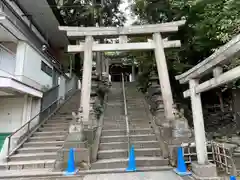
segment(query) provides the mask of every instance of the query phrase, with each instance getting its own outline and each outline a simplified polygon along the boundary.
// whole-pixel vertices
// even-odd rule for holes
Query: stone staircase
[[[2,167],[9,170],[30,169],[48,168],[52,169],[54,166],[58,149],[63,145],[65,139],[68,132],[69,123],[70,123],[72,119],[72,114],[71,116],[72,111],[77,111],[80,97],[80,91],[78,91],[65,103],[53,117],[49,119],[35,132],[33,134],[28,140],[28,141],[24,143],[22,147],[18,149],[14,155],[10,156],[9,160],[5,163],[0,165]]]
[[[126,125],[124,113],[124,109],[123,94],[121,86],[121,83],[113,83],[111,91],[108,97],[108,101],[106,109],[104,116],[104,121],[103,128],[100,141],[98,155],[98,160],[92,164],[92,169],[125,169],[128,165],[128,138],[126,134]],[[163,159],[161,156],[161,150],[159,144],[153,131],[150,124],[149,118],[144,105],[144,99],[141,94],[137,91],[135,86],[130,85],[126,87],[126,91],[127,107],[129,115],[130,140],[130,144],[134,145],[135,150],[136,164],[138,168],[145,170],[152,170],[168,168],[168,159]]]

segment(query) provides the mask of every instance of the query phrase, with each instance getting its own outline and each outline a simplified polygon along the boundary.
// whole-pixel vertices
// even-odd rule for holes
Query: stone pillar
[[[120,44],[125,43],[127,43],[128,39],[127,36],[119,36],[119,42]]]
[[[69,57],[70,62],[69,66],[70,64],[69,69],[70,77],[72,77],[72,73],[73,65],[73,55],[72,57],[71,53]]]
[[[109,59],[107,57],[105,60],[106,68],[106,72],[108,76],[109,73]]]
[[[85,41],[84,57],[83,72],[82,82],[81,97],[81,105],[83,112],[83,121],[88,121],[89,119],[90,101],[91,85],[92,67],[92,61],[93,57],[92,48],[93,39],[92,36],[86,36]]]
[[[22,76],[24,73],[24,66],[26,55],[26,50],[27,46],[26,42],[22,41],[19,41],[17,45],[16,56],[16,61],[15,70],[14,74],[15,74],[17,79],[20,81],[22,81]]]
[[[96,69],[97,75],[100,75],[101,77],[101,52],[97,52],[96,55]]]
[[[136,81],[135,80],[135,65],[133,63],[132,68],[132,74],[131,72],[132,76],[132,82]]]
[[[193,79],[189,81],[190,89],[191,102],[193,119],[194,127],[195,140],[196,144],[196,148],[197,154],[198,164],[203,165],[208,163],[208,158],[207,154],[206,141],[205,131],[204,124],[202,108],[201,97],[200,93],[198,94],[195,93],[195,87],[199,84],[198,80]]]
[[[104,55],[105,54],[101,53],[101,68],[102,72],[101,70],[102,74],[104,72],[106,72],[106,68]]]
[[[32,105],[32,97],[27,94],[25,94],[24,97],[23,109],[22,116],[22,125],[29,121],[31,119]]]
[[[171,87],[169,78],[168,69],[165,56],[163,43],[162,40],[160,33],[154,33],[153,38],[153,39],[155,43],[155,49],[154,49],[157,66],[159,79],[160,81],[161,90],[163,98],[164,107],[166,119],[172,119],[174,118],[173,111],[173,100]]]

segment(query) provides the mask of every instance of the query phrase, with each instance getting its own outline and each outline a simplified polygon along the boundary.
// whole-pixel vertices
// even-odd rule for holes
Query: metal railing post
[[[128,116],[127,105],[126,98],[125,89],[124,76],[122,72],[122,87],[123,91],[124,107],[124,112],[126,125],[126,129],[128,141],[128,155],[129,157],[130,149],[130,137],[129,122]]]
[[[28,124],[27,129],[27,133],[29,133],[30,129],[30,124],[31,120]]]
[[[9,136],[8,139],[8,145],[7,156],[9,156],[10,152],[10,151],[11,137],[13,136]]]

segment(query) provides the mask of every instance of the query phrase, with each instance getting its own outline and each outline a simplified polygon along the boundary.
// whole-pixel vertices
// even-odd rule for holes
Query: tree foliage
[[[123,25],[125,18],[122,14],[124,13],[119,10],[120,0],[102,0],[104,1],[99,0],[93,1],[95,0],[63,0],[63,4],[60,5],[60,12],[66,24],[70,26],[95,26],[97,22],[99,26],[110,26]]]
[[[169,39],[177,39],[181,40],[182,44],[181,48],[174,50],[169,50],[166,52],[168,63],[171,79],[174,79],[174,76],[183,72],[200,62],[210,55],[220,46],[229,41],[232,37],[240,32],[240,0],[165,0],[135,0],[135,2],[131,7],[132,11],[138,18],[138,24],[147,24],[167,22],[177,20],[186,19],[186,25],[180,29],[178,33],[169,37]],[[147,56],[143,55],[135,58],[142,63],[142,58]],[[232,61],[232,66],[237,65],[239,61]],[[153,57],[148,57],[149,59],[153,59]]]

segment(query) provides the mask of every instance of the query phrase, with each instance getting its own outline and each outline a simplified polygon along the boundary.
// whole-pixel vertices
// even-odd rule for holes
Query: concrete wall
[[[24,97],[0,97],[0,131],[1,133],[6,132],[12,132],[22,126],[22,115],[23,111]]]
[[[44,87],[43,86],[50,88],[52,87],[52,77],[48,75],[48,74],[41,70],[41,63],[42,61],[47,64],[50,68],[53,68],[51,64],[48,63],[46,59],[45,59],[38,53],[29,45],[25,42],[21,41],[18,44],[17,48],[16,59],[16,63],[15,74],[17,79],[22,82],[40,90]]]
[[[40,112],[41,104],[41,99],[25,95],[26,96],[18,97],[0,97],[0,132],[3,133],[7,132],[5,133],[13,132],[18,129],[36,115]],[[36,125],[38,122],[39,117],[36,117],[34,121],[32,126]]]
[[[47,74],[41,70],[41,61],[43,61],[51,68],[53,68],[47,61],[34,50],[31,46],[27,45],[26,52],[26,54],[24,64],[24,68],[23,75],[28,78],[31,79],[44,86],[47,86],[52,87],[52,77]]]
[[[6,132],[8,133],[13,132],[18,129],[25,123],[30,120],[35,116],[36,116],[32,122],[30,126],[30,128],[31,128],[37,125],[39,121],[39,117],[35,115],[37,115],[40,111],[41,107],[41,99],[25,95],[26,96],[18,97],[0,97],[0,131],[1,133]],[[22,130],[15,134],[11,141],[10,149],[13,150],[17,145],[17,144],[19,137],[27,131],[27,125],[26,127],[22,129]],[[0,162],[2,162],[6,161],[7,152],[8,150],[8,145],[9,143],[8,138],[6,138],[1,151],[0,154]]]

